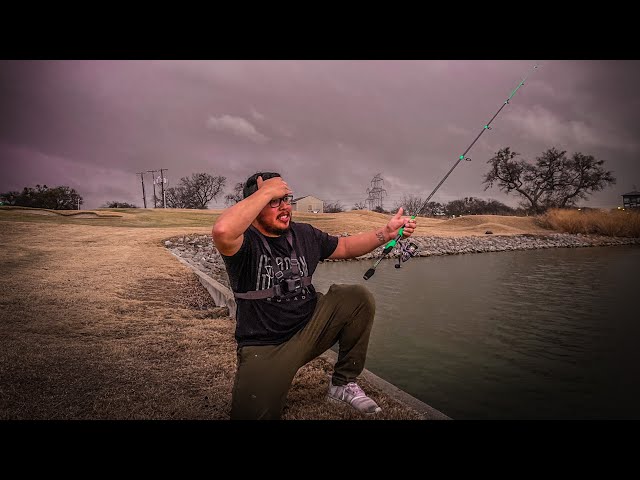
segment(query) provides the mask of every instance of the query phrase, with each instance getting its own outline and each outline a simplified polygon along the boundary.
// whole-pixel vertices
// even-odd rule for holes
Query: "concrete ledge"
[[[380,390],[386,395],[415,410],[422,415],[424,420],[451,420],[451,418],[405,392],[366,369],[359,375],[364,378],[370,383]],[[332,350],[327,350],[321,356],[334,366],[337,360],[337,353]]]
[[[366,368],[360,375],[386,395],[411,408],[418,412],[424,420],[451,420],[449,417],[396,387],[388,382],[369,371]],[[217,306],[225,306],[229,308],[229,316],[235,319],[237,307],[234,296],[231,290],[200,270],[198,266],[170,251],[179,261],[192,269],[196,274],[200,281],[210,294]],[[333,350],[328,350],[320,356],[333,365],[337,362],[337,355]]]
[[[235,318],[237,307],[233,293],[231,290],[200,270],[197,266],[172,252],[171,252],[178,260],[192,269],[198,277],[200,281],[210,294],[217,307],[218,306],[228,307],[229,311],[229,316]]]

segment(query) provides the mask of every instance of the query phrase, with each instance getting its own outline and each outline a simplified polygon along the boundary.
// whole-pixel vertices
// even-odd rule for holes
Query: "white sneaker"
[[[351,382],[346,385],[333,385],[330,379],[328,398],[344,402],[350,405],[354,408],[362,413],[369,414],[377,413],[382,411],[375,401],[368,397],[365,393],[355,382]]]

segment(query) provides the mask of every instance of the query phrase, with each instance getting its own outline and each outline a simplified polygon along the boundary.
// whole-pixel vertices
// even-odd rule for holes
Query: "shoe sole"
[[[349,407],[353,410],[361,414],[366,415],[374,415],[381,412],[382,410],[379,406],[378,409],[373,412],[364,412],[359,410],[354,407],[349,403],[343,400],[338,399],[327,395],[326,398],[332,402],[339,404],[343,406],[347,406]]]

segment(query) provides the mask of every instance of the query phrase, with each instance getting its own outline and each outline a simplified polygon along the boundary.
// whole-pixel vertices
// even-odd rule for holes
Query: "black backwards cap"
[[[258,187],[257,182],[257,177],[262,177],[263,181],[272,178],[277,177],[281,177],[280,173],[270,172],[258,172],[248,178],[244,185],[243,190],[243,199],[248,197],[257,191]]]

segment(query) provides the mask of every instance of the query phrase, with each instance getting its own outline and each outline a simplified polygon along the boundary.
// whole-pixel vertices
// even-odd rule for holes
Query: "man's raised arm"
[[[228,256],[234,255],[242,246],[244,233],[269,201],[275,198],[281,198],[291,193],[288,186],[281,177],[274,177],[264,181],[259,176],[257,180],[258,189],[251,195],[225,210],[217,219],[212,230],[212,236],[216,247],[221,254]]]

